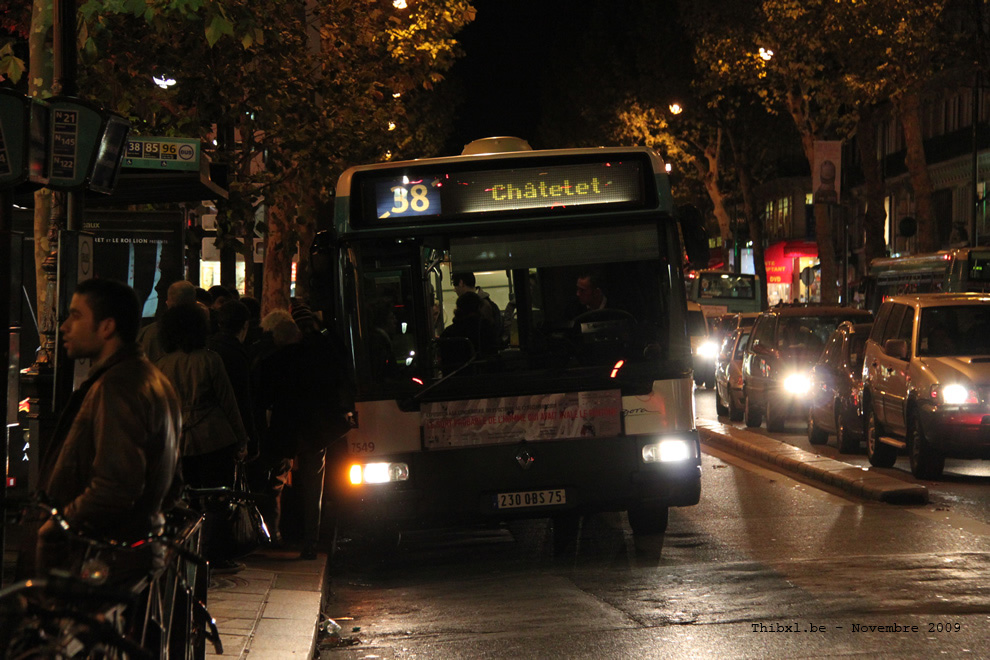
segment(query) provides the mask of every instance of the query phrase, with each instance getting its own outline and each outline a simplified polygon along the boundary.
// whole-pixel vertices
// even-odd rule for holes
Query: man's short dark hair
[[[247,306],[238,300],[229,300],[221,306],[217,312],[217,322],[219,330],[226,334],[235,335],[242,330],[250,318],[250,313]]]
[[[594,269],[584,270],[579,273],[578,279],[588,279],[591,287],[593,289],[597,288],[606,291],[606,286],[605,279],[601,271]]]
[[[141,319],[141,304],[135,291],[127,285],[116,280],[94,278],[80,282],[74,293],[86,297],[96,322],[112,317],[115,321],[117,334],[124,343],[132,343],[136,341]]]
[[[209,291],[201,287],[196,287],[196,301],[204,304],[208,307],[212,304],[213,298]]]
[[[452,283],[456,286],[459,282],[463,282],[467,287],[476,288],[476,279],[473,272],[463,271],[465,272],[458,272],[452,273]]]
[[[208,291],[212,298],[212,301],[215,302],[219,299],[224,298],[236,300],[239,298],[239,292],[234,288],[221,285],[215,285],[210,287]]]

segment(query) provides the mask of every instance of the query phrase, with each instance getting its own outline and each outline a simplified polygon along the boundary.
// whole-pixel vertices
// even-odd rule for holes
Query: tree
[[[130,118],[137,133],[193,135],[218,145],[213,158],[230,166],[230,199],[220,207],[220,243],[227,248],[248,250],[263,207],[271,208],[273,218],[282,223],[269,238],[272,268],[266,272],[267,307],[284,306],[288,300],[288,274],[293,252],[305,257],[315,224],[316,209],[331,197],[334,178],[349,164],[420,152],[421,134],[400,122],[408,101],[418,105],[421,90],[434,88],[459,51],[454,36],[475,14],[468,0],[420,0],[409,10],[394,6],[391,0],[345,0],[299,7],[272,0],[87,0],[80,5],[80,88],[85,95]],[[152,84],[152,74],[178,81],[165,91]],[[37,33],[50,33],[50,26],[38,25]]]
[[[882,204],[882,188],[876,162],[875,136],[879,109],[884,103],[891,102],[902,127],[907,149],[906,160],[914,195],[915,215],[918,222],[918,247],[920,251],[934,251],[940,247],[931,199],[932,187],[927,168],[920,117],[920,105],[923,92],[944,68],[949,53],[961,51],[953,45],[951,35],[941,27],[948,3],[943,1],[896,0],[878,0],[873,2],[835,3],[826,27],[843,72],[843,80],[856,99],[859,116],[858,134],[864,163],[869,205],[867,211],[867,253],[869,257],[881,256],[883,218],[879,208]]]

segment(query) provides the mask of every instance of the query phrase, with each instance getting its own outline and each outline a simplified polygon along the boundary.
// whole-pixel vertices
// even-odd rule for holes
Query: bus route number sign
[[[440,192],[436,185],[425,180],[398,184],[380,183],[377,192],[377,213],[379,218],[440,215],[442,210]]]

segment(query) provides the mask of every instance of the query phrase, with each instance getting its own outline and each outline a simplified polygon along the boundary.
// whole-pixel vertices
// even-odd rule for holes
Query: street
[[[988,657],[984,642],[990,621],[990,527],[985,512],[986,467],[976,462],[947,469],[947,482],[931,484],[932,502],[923,506],[897,506],[839,496],[715,450],[707,450],[703,460],[703,495],[699,506],[672,510],[665,540],[634,541],[623,514],[585,517],[574,553],[553,557],[547,521],[533,521],[484,530],[452,530],[407,535],[393,553],[374,553],[359,544],[345,541],[335,560],[327,614],[340,623],[346,645],[324,648],[323,658],[504,657],[837,657],[875,655],[891,657]],[[778,439],[807,447],[803,424],[796,419]],[[698,417],[715,419],[712,392],[697,391]],[[911,479],[900,461],[889,473]],[[866,457],[837,455],[837,459],[858,464]],[[831,445],[816,451],[836,453]]]

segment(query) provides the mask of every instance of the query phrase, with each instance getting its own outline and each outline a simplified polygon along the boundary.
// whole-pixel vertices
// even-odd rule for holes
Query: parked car
[[[883,302],[865,348],[863,399],[867,453],[871,464],[880,467],[893,466],[899,449],[908,449],[912,473],[919,479],[936,479],[943,473],[945,458],[990,459],[990,295],[961,293],[894,296]]]
[[[832,334],[822,354],[812,370],[812,392],[809,409],[808,428],[808,440],[813,445],[826,444],[829,435],[834,433],[840,452],[850,453],[858,449],[863,436],[863,418],[861,400],[865,343],[872,327],[871,323],[842,322]]]
[[[694,378],[696,385],[703,385],[710,389],[714,387],[715,381],[714,377],[715,361],[718,351],[718,346],[710,334],[707,319],[704,315],[701,304],[688,300],[688,330],[693,359]]]
[[[869,311],[837,306],[796,305],[775,307],[762,313],[753,327],[743,361],[744,418],[748,427],[761,426],[765,415],[768,431],[781,431],[788,417],[800,415],[801,419],[807,419],[808,399],[811,386],[811,368],[821,354],[827,340],[838,325],[844,321],[863,322],[873,321]]]
[[[749,339],[750,333],[750,328],[740,328],[732,331],[724,341],[716,363],[715,379],[716,385],[716,410],[719,415],[728,415],[731,421],[739,421],[743,419],[743,390],[742,363],[746,345]]]

